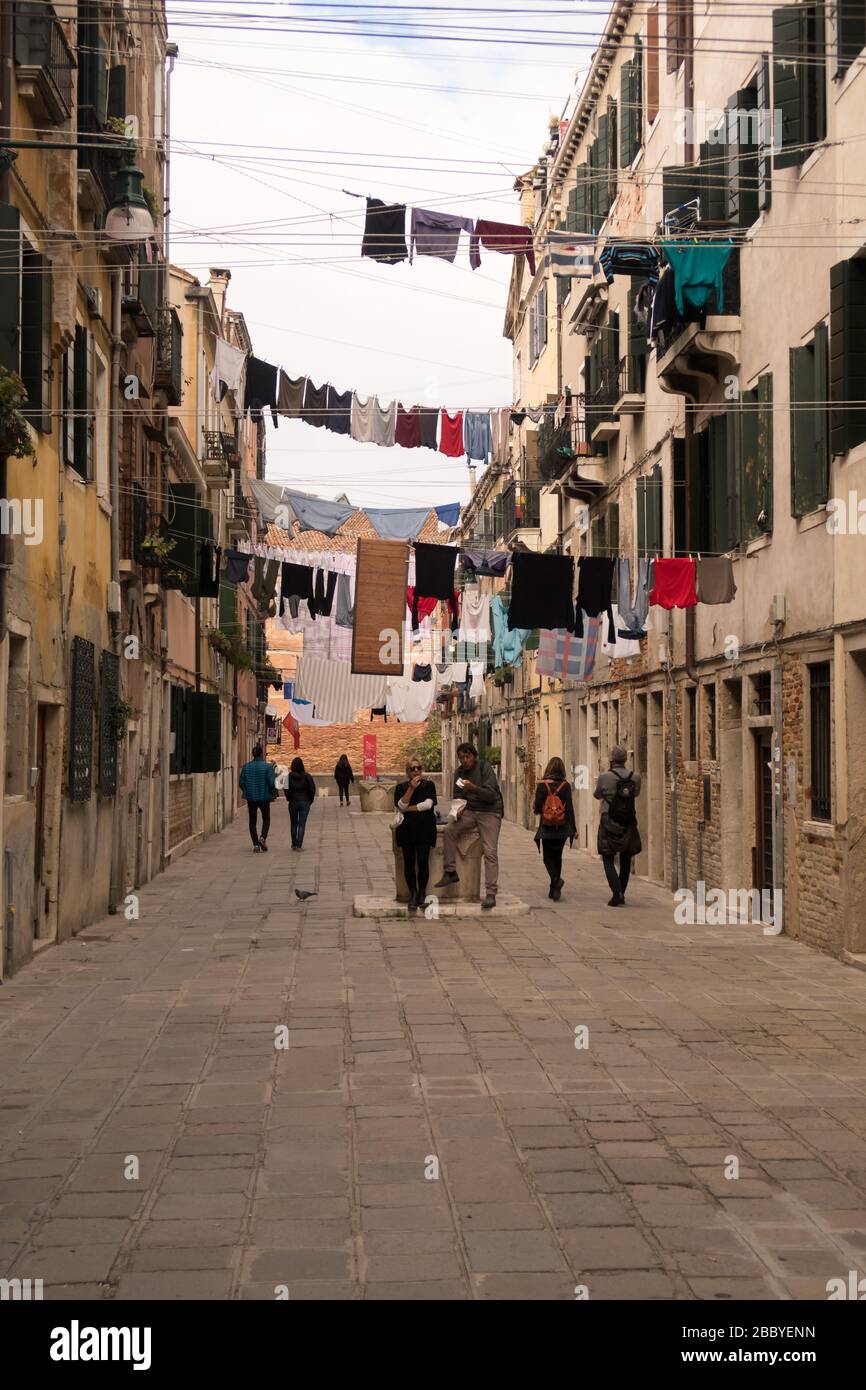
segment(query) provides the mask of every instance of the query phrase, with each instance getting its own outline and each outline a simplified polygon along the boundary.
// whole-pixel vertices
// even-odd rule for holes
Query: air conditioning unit
[[[102,293],[101,288],[93,286],[84,286],[88,312],[91,318],[96,318],[101,317],[102,309]]]

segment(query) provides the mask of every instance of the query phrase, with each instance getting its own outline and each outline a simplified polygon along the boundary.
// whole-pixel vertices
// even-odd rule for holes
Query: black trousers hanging
[[[337,572],[327,572],[320,569],[316,571],[312,592],[312,599],[308,599],[308,606],[310,613],[313,618],[320,616],[330,616],[337,582]]]
[[[614,864],[615,855],[602,855],[603,866],[607,880],[613,894],[618,895],[624,895],[629,881],[631,868],[632,856],[623,854],[619,855],[619,874],[617,874]]]
[[[417,844],[419,845],[403,845],[402,849],[404,865],[404,873],[410,896],[410,901],[425,897],[429,878],[429,859],[430,845]],[[417,875],[416,872],[416,856],[417,858]]]

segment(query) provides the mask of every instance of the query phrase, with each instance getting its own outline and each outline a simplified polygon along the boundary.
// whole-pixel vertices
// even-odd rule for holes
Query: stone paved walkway
[[[273,1299],[278,1285],[293,1299],[573,1299],[578,1284],[593,1298],[825,1298],[827,1279],[866,1269],[866,974],[751,927],[676,927],[669,894],[637,881],[628,908],[611,912],[599,865],[568,854],[564,899],[549,903],[542,867],[528,834],[506,824],[502,837],[503,887],[531,904],[526,917],[435,921],[353,920],[352,895],[390,891],[387,819],[341,810],[331,799],[314,810],[303,855],[288,851],[288,825],[277,813],[269,855],[253,856],[242,823],[204,844],[141,892],[141,920],[109,919],[42,957],[0,989],[0,1272],[45,1280],[45,1297]],[[289,1025],[289,1050],[274,1047],[281,1023]],[[589,1028],[587,1049],[574,1047],[579,1026]],[[319,891],[301,906],[294,885]]]

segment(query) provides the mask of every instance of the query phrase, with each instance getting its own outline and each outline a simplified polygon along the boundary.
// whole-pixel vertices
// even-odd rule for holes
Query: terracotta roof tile
[[[264,538],[265,544],[277,548],[292,548],[309,551],[333,550],[338,552],[351,553],[355,551],[357,539],[364,536],[375,538],[377,534],[362,509],[358,509],[340,528],[336,534],[328,535],[315,530],[302,530],[297,522],[293,523],[292,534],[274,525],[267,526]],[[446,533],[440,530],[435,512],[432,508],[417,538],[423,542],[433,544],[446,543]]]

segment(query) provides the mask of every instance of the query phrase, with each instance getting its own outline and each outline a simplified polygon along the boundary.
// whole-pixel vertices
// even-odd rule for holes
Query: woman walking
[[[597,841],[597,849],[602,858],[605,874],[612,893],[607,905],[614,907],[623,905],[630,876],[632,859],[642,851],[642,844],[637,823],[635,801],[641,789],[641,774],[637,771],[626,772],[627,753],[623,747],[616,746],[609,752],[610,770],[599,775],[594,795],[602,804]],[[619,873],[617,874],[614,860],[619,854]]]
[[[345,804],[349,806],[349,786],[354,780],[353,771],[346,754],[342,753],[334,769],[334,777],[339,789],[341,807],[345,796]]]
[[[429,878],[429,850],[436,845],[437,829],[435,809],[438,794],[432,781],[423,777],[421,763],[413,758],[406,764],[407,779],[397,785],[394,795],[395,806],[404,818],[395,833],[396,842],[402,851],[405,877],[409,893],[407,912],[412,915],[426,904],[426,891]]]
[[[295,757],[292,762],[285,788],[285,795],[288,802],[292,844],[292,849],[300,851],[303,846],[305,828],[310,809],[316,795],[316,786],[312,777],[306,771],[301,757]]]
[[[550,879],[549,898],[559,902],[564,881],[561,874],[563,852],[566,839],[572,844],[576,833],[576,826],[571,787],[567,779],[563,760],[555,756],[548,762],[543,778],[536,786],[534,813],[540,818],[535,838]]]

